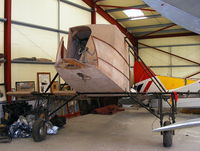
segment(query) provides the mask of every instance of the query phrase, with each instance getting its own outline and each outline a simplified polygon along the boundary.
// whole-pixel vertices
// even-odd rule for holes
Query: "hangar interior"
[[[34,81],[34,91],[38,91],[38,73],[48,73],[52,81],[57,72],[54,67],[57,51],[61,38],[64,38],[65,47],[67,48],[69,28],[76,26],[94,24],[114,24],[127,36],[131,37],[133,41],[130,40],[140,56],[148,67],[157,75],[197,80],[200,78],[199,72],[200,46],[200,36],[176,24],[164,17],[159,13],[151,8],[141,0],[125,0],[98,0],[94,1],[90,0],[10,0],[0,0],[0,53],[4,55],[0,61],[0,90],[4,96],[0,98],[1,102],[11,102],[11,98],[5,96],[7,91],[16,91],[16,84],[20,82],[30,81]],[[96,141],[92,141],[93,145],[89,145],[83,149],[84,151],[88,146],[88,150],[102,150],[108,149],[109,144],[102,144],[104,147],[97,143],[98,148],[94,149]],[[130,83],[133,84],[134,56],[130,55],[130,67],[131,77]],[[129,150],[128,144],[133,142],[128,140],[119,146],[118,150]],[[80,117],[69,120],[69,124],[75,123],[80,124],[85,120],[89,122],[89,119],[77,119]],[[125,111],[119,119],[125,117],[130,122],[131,120],[129,116],[133,116],[135,113]],[[139,11],[139,16],[129,16],[128,13],[132,10]],[[109,150],[114,150],[115,143],[121,142],[112,136],[116,142],[112,142]],[[136,146],[136,150],[143,146],[139,140]],[[63,78],[55,78],[59,83],[64,84]],[[191,139],[195,151],[200,142],[193,143]],[[1,119],[4,115],[2,105],[0,110]],[[113,133],[121,133],[115,126]],[[74,149],[81,150],[81,148],[73,148],[73,145],[70,145],[69,149]],[[90,120],[95,120],[94,115],[89,115]],[[110,117],[106,117],[107,122],[114,120]],[[73,136],[74,134],[70,133],[72,140],[77,138]],[[89,139],[93,136],[84,136],[84,139]],[[39,143],[39,150],[44,147]],[[183,135],[179,130],[178,137]],[[97,119],[104,120],[103,117],[97,117]],[[150,131],[147,136],[152,138]],[[159,141],[157,134],[154,139]],[[72,126],[69,126],[72,131],[75,130]],[[59,139],[64,139],[62,133]],[[154,150],[155,144],[149,150]],[[86,140],[83,144],[90,144]],[[180,146],[184,149],[184,142]],[[136,129],[137,125],[131,125]],[[15,142],[11,145],[15,146],[17,142]],[[103,142],[103,135],[101,140],[97,140]],[[56,138],[51,137],[54,142]],[[81,129],[81,126],[74,128]],[[84,132],[91,132],[89,129]],[[137,115],[142,118],[137,111]],[[146,118],[146,113],[142,113]],[[31,142],[26,142],[27,146]],[[184,134],[189,131],[183,131]],[[133,149],[135,146],[129,146]],[[119,129],[123,128],[122,124]],[[125,136],[117,136],[118,137],[127,137]],[[48,144],[47,140],[44,144]],[[180,143],[180,140],[175,141]],[[149,123],[142,123],[145,125]],[[84,125],[89,127],[91,125]],[[131,127],[124,127],[129,129]],[[114,119],[117,115],[113,116]],[[117,125],[116,121],[113,122]],[[6,151],[6,146],[4,146]],[[171,148],[175,150],[176,148]]]

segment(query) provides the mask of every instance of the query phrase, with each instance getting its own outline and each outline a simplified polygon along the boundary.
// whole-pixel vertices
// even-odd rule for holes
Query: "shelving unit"
[[[54,62],[48,62],[34,61],[24,61],[16,60],[12,60],[12,63],[23,64],[41,64],[52,65],[56,63]]]
[[[0,67],[3,62],[4,64],[6,60],[2,58],[0,60]],[[5,86],[5,83],[0,83],[0,86]]]
[[[3,63],[7,60],[4,59],[0,59],[0,63]]]
[[[0,97],[0,104],[6,104],[7,102],[7,100],[5,96],[5,90],[6,92],[5,88],[6,84],[5,82],[5,78],[4,80],[0,82],[0,90],[3,94],[3,97]],[[3,58],[1,58],[0,61],[0,67],[1,65],[3,69],[4,67],[4,65],[3,64],[7,61]],[[2,74],[4,74],[3,72]],[[4,70],[3,71],[4,73]]]

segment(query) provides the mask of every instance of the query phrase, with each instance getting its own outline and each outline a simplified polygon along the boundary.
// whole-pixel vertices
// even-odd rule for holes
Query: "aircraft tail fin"
[[[134,88],[139,92],[160,92],[165,91],[165,88],[157,77],[157,75],[148,67],[141,61],[136,60],[134,63],[134,84],[135,84]]]
[[[146,66],[140,61],[136,60],[134,63],[134,83],[138,83],[145,80],[153,77],[157,75],[150,69],[150,68]]]
[[[150,68],[146,66],[143,62],[136,60],[134,63],[134,89],[135,89],[139,92],[157,92],[176,91],[181,91],[185,92],[190,91],[198,91],[199,89],[199,82],[194,80],[188,80],[181,78],[172,77],[156,75]]]

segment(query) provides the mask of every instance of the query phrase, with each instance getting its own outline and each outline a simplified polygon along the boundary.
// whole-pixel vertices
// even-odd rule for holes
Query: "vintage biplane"
[[[200,85],[199,81],[190,80],[161,76],[156,76],[154,72],[147,67],[141,58],[137,54],[137,53],[128,41],[115,25],[89,25],[85,26],[74,27],[70,29],[67,49],[65,48],[63,38],[61,41],[59,47],[55,66],[60,76],[78,92],[83,95],[87,95],[88,97],[95,96],[127,96],[131,98],[133,102],[136,102],[160,119],[161,127],[175,122],[175,114],[177,105],[180,107],[200,107],[200,102],[198,99],[199,95]],[[130,76],[130,61],[129,56],[130,54],[134,55],[136,59],[134,65],[134,78],[136,93],[131,93]],[[162,132],[163,138],[163,144],[167,147],[172,145],[172,131]],[[157,100],[158,114],[152,111],[152,109],[145,105],[142,101],[146,99],[151,100]],[[167,103],[169,109],[167,113],[162,112]],[[163,121],[165,115],[169,116],[170,121]],[[179,101],[177,101],[179,96]]]
[[[76,91],[75,93],[62,92],[58,92],[51,94],[45,93],[43,94],[34,93],[26,94],[34,96],[39,99],[61,99],[65,101],[63,105],[60,106],[50,113],[46,114],[48,118],[55,113],[68,102],[76,98],[87,97],[118,97],[116,98],[125,97],[129,97],[134,102],[140,105],[150,112],[153,115],[159,118],[161,126],[170,124],[175,122],[176,104],[177,96],[180,98],[184,98],[199,97],[199,87],[190,92],[182,91],[183,89],[174,93],[174,91],[168,91],[166,86],[162,83],[165,83],[149,69],[138,55],[134,48],[127,39],[115,25],[84,25],[86,26],[71,27],[69,32],[67,48],[65,48],[64,39],[62,38],[58,48],[55,66],[57,73],[48,87],[46,91],[47,92],[58,75]],[[44,139],[45,121],[49,119],[45,117],[45,120],[37,119],[40,121],[34,123],[42,125],[34,127],[38,128],[33,130],[37,133],[32,135],[35,141],[40,141]],[[131,86],[130,55],[134,55],[137,59],[135,62],[134,72],[135,76],[135,87],[138,92],[131,92],[132,84]],[[164,147],[172,146],[172,135],[174,134],[171,130],[162,131]],[[157,105],[158,110],[156,112],[142,101],[147,100],[154,100],[154,99],[158,100]],[[164,111],[164,101],[170,106]],[[193,85],[195,82],[187,80],[187,83]],[[170,120],[164,121],[164,117]],[[14,95],[12,92],[10,95]]]

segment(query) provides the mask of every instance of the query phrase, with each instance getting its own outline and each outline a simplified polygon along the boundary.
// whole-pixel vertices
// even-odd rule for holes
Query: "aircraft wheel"
[[[33,125],[32,134],[33,139],[35,142],[39,142],[45,139],[46,137],[47,131],[47,127],[44,120],[40,119],[39,119],[35,121]]]
[[[173,138],[173,132],[171,131],[164,131],[163,134],[163,146],[166,147],[171,147],[172,146]],[[170,125],[171,124],[170,121],[165,121],[164,124],[164,126]]]

